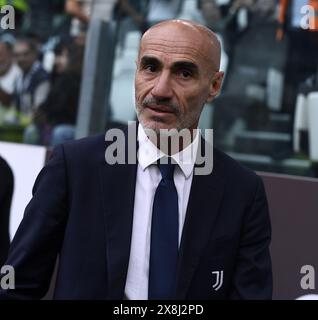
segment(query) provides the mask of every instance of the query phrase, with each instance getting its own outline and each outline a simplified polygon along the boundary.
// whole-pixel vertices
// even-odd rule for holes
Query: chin
[[[149,129],[155,131],[157,134],[160,133],[160,130],[168,130],[175,129],[180,130],[177,124],[166,123],[161,121],[157,121],[152,119],[144,119],[142,116],[139,120],[144,129]]]
[[[142,126],[143,126],[144,130],[152,130],[157,134],[159,134],[161,129],[166,129],[168,128],[161,123],[158,123],[154,121],[145,121],[141,122]]]

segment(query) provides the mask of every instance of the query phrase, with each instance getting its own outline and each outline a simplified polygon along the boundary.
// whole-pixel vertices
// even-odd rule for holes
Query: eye
[[[153,64],[147,64],[149,65],[145,65],[144,68],[145,70],[152,73],[157,71],[157,66]]]
[[[190,71],[186,70],[181,70],[179,73],[181,77],[181,78],[186,79],[190,79],[192,77],[192,73]]]

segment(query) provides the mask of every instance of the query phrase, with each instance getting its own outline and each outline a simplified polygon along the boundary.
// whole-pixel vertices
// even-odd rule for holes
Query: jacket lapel
[[[135,189],[136,182],[137,164],[136,159],[134,164],[119,164],[111,165],[103,163],[101,170],[101,182],[103,198],[103,203],[106,233],[106,254],[107,264],[108,294],[107,298],[112,299],[123,299],[127,272],[129,260],[133,217]],[[127,140],[128,135],[125,131],[125,155],[127,156],[128,145]],[[128,146],[136,149],[136,144],[134,143]]]
[[[186,217],[184,225],[179,254],[177,274],[176,295],[176,299],[185,299],[187,294],[188,289],[195,271],[199,263],[200,258],[203,251],[206,246],[212,231],[218,212],[220,203],[222,199],[224,186],[224,179],[222,176],[222,164],[219,163],[213,154],[213,172],[209,175],[194,175],[193,178],[188,204]],[[202,138],[200,144],[204,144]]]

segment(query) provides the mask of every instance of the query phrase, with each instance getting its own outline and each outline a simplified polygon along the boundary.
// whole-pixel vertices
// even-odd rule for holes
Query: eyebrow
[[[198,66],[195,63],[187,61],[178,61],[174,63],[172,67],[174,69],[186,69],[190,71],[194,74],[198,74],[199,70]]]
[[[172,69],[183,69],[183,68],[187,69],[195,74],[198,74],[199,70],[198,66],[194,63],[189,61],[177,61],[172,65]],[[162,63],[157,58],[149,56],[142,56],[140,64],[143,66],[150,64],[158,65],[162,65]]]
[[[143,56],[141,59],[140,64],[143,66],[150,64],[160,65],[161,63],[157,58],[149,56]]]

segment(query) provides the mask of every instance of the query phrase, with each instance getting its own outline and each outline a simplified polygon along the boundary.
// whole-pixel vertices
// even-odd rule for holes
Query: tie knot
[[[159,169],[161,173],[163,179],[166,180],[173,180],[173,176],[174,172],[175,164],[167,163],[169,164],[158,164]]]

